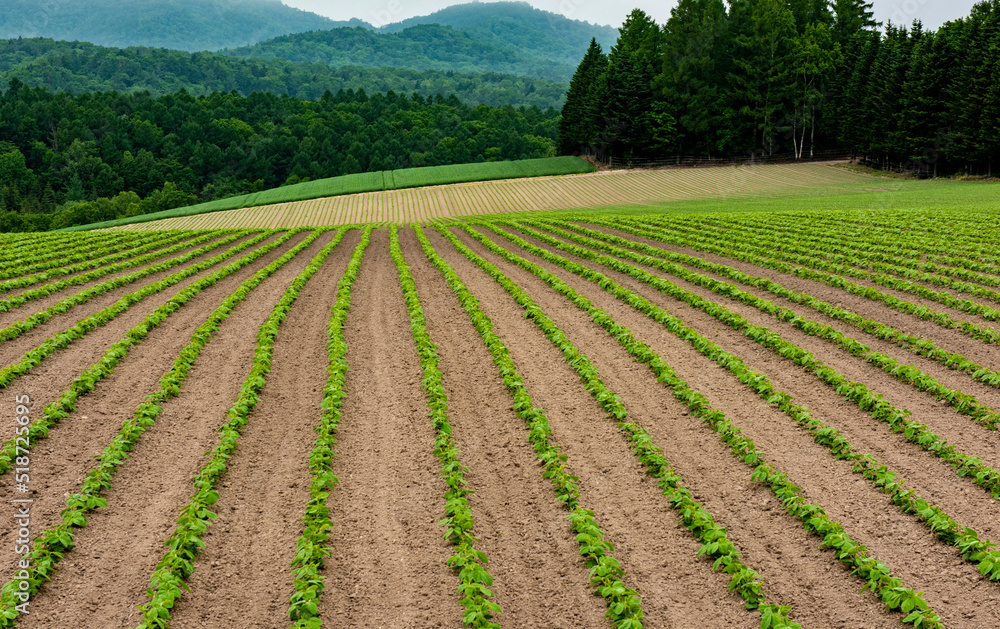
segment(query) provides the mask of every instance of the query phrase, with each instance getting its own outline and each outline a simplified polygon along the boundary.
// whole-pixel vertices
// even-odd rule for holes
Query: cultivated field
[[[458,217],[540,210],[596,208],[612,205],[642,205],[684,200],[802,193],[813,188],[827,193],[850,192],[873,184],[873,179],[830,164],[808,164],[776,165],[636,171],[607,171],[598,173],[476,182],[345,195],[238,209],[115,227],[119,230],[245,228],[250,229],[275,229],[363,223],[388,223],[405,224]]]
[[[400,228],[357,226],[311,231],[136,231],[0,236],[0,381],[6,401],[0,484],[9,500],[30,499],[31,565],[18,566],[25,533],[12,516],[1,529],[4,624],[22,627],[362,627],[887,628],[901,624],[991,629],[1000,626],[1000,411],[1000,222],[991,212],[886,212],[868,212],[522,215]],[[613,173],[535,182],[484,201],[457,185],[454,198],[495,212],[574,194],[594,205],[624,193]],[[366,214],[354,207],[341,220],[413,221],[440,213]],[[763,187],[781,172],[735,168]],[[663,171],[642,179],[658,186],[689,171]],[[303,213],[283,213],[267,226],[301,224]],[[826,166],[814,166],[817,177],[855,177]]]

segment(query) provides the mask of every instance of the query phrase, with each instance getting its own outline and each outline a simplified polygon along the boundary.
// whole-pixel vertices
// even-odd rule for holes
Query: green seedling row
[[[769,404],[774,404],[800,426],[807,429],[817,443],[827,446],[838,460],[847,460],[855,463],[854,471],[864,476],[906,513],[916,515],[943,541],[958,548],[963,558],[977,564],[982,573],[992,580],[1000,580],[1000,551],[990,550],[996,545],[988,540],[979,540],[978,535],[973,529],[960,525],[940,508],[919,497],[914,491],[903,488],[904,479],[896,480],[898,473],[890,470],[870,455],[857,453],[838,431],[811,416],[807,408],[797,405],[789,394],[775,389],[773,383],[766,375],[751,369],[738,357],[721,349],[702,335],[671,318],[668,313],[650,302],[636,300],[633,306],[659,321],[701,353],[729,371]],[[631,298],[627,291],[615,285],[615,296],[622,300]]]
[[[270,371],[274,343],[283,322],[301,290],[315,273],[339,241],[336,237],[318,253],[294,280],[274,307],[270,316],[259,328],[253,364],[236,400],[227,413],[227,421],[219,428],[220,442],[209,454],[210,459],[193,480],[195,492],[189,503],[182,508],[175,528],[165,543],[168,549],[159,562],[150,578],[149,601],[139,606],[143,614],[143,620],[138,627],[142,629],[166,629],[170,623],[170,610],[188,587],[186,581],[194,571],[196,559],[205,545],[203,536],[217,515],[210,510],[219,497],[215,487],[219,479],[226,473],[228,460],[236,449],[238,440],[253,411],[256,407]],[[278,259],[283,265],[309,246],[324,232],[318,229]]]
[[[526,318],[531,319],[562,354],[568,365],[574,369],[587,390],[626,436],[633,451],[648,473],[655,478],[670,504],[678,513],[683,523],[702,544],[699,554],[714,560],[713,568],[731,575],[729,589],[742,597],[748,609],[759,609],[762,616],[762,627],[802,628],[787,618],[791,607],[766,603],[763,591],[763,582],[758,572],[747,566],[739,559],[743,555],[728,538],[725,529],[716,523],[709,512],[693,499],[690,490],[683,486],[683,479],[671,466],[645,429],[629,419],[628,411],[618,395],[605,385],[596,368],[527,294],[495,266],[476,254],[443,227],[440,232],[464,255],[500,284],[526,312]],[[601,316],[596,310],[591,316]]]
[[[808,531],[823,539],[823,546],[833,549],[836,557],[867,583],[861,591],[869,589],[881,598],[888,608],[906,614],[902,621],[921,627],[942,627],[940,620],[918,591],[905,587],[899,578],[893,576],[885,564],[869,557],[864,546],[853,541],[839,523],[830,520],[821,506],[807,503],[802,495],[802,490],[789,481],[786,473],[775,469],[764,456],[721,411],[713,409],[705,396],[690,387],[652,348],[635,338],[631,330],[614,322],[612,318],[552,273],[498,246],[479,234],[472,235],[492,251],[536,275],[582,310],[622,345],[636,361],[647,365],[661,382],[696,416],[701,418],[731,449],[734,455],[753,468],[752,479],[766,484],[780,501],[788,513],[800,519]],[[661,309],[655,318],[683,339],[688,330],[681,321]],[[630,304],[640,303],[641,297],[631,295],[605,276],[594,274],[601,286],[615,287],[616,296]],[[486,224],[487,228],[536,254],[544,251],[493,225]],[[548,254],[566,269],[586,268],[552,254]],[[762,611],[762,622],[774,622],[775,612],[788,611],[786,607],[777,607],[766,619]],[[703,345],[712,344],[705,339]]]
[[[863,317],[846,309],[822,301],[807,294],[789,289],[766,277],[752,276],[725,265],[710,262],[704,259],[659,248],[640,242],[633,241],[578,225],[566,223],[558,223],[564,227],[597,239],[631,249],[652,256],[695,267],[727,277],[749,286],[763,289],[798,304],[805,305],[831,318],[845,322],[862,331],[882,340],[888,341],[915,354],[935,360],[950,369],[964,372],[983,383],[1000,389],[1000,373],[976,363],[961,355],[938,347],[933,341]],[[628,233],[633,233],[629,227],[609,223],[606,225]]]
[[[64,520],[46,531],[35,540],[30,556],[30,566],[28,573],[29,594],[34,594],[43,583],[50,580],[64,554],[73,549],[77,530],[87,525],[87,514],[108,504],[102,493],[110,487],[115,474],[138,443],[145,431],[155,424],[166,402],[178,396],[191,368],[203,349],[238,304],[245,300],[256,287],[284,265],[290,258],[284,257],[273,262],[242,283],[238,289],[224,300],[195,331],[168,371],[160,378],[158,390],[146,397],[133,413],[133,417],[124,422],[119,432],[97,458],[99,463],[87,473],[79,491],[69,496],[66,507],[60,514]],[[15,593],[20,592],[18,580],[6,583],[0,590],[0,627],[13,627],[19,615],[16,605],[22,600]],[[165,312],[163,318],[170,314]]]
[[[960,477],[966,477],[992,494],[995,499],[1000,497],[1000,472],[987,466],[977,457],[961,452],[923,425],[906,419],[911,415],[910,411],[895,407],[862,383],[849,381],[846,377],[826,365],[804,350],[765,327],[751,325],[743,318],[720,305],[689,292],[670,282],[608,256],[566,243],[526,226],[518,225],[519,229],[556,247],[630,276],[649,285],[658,290],[707,313],[783,358],[792,361],[808,373],[813,374],[847,400],[856,404],[874,418],[888,424],[894,432],[901,433],[911,442],[949,463]],[[601,276],[605,282],[612,282],[607,277]]]
[[[54,282],[25,291],[17,295],[0,300],[0,312],[7,312],[30,301],[41,298],[69,287],[86,283],[106,275],[144,264],[180,251],[219,238],[219,233],[212,233],[190,241],[178,244],[164,251],[158,251],[86,273],[75,277]],[[193,258],[189,253],[133,273],[98,284],[84,292],[89,298],[138,280],[153,273],[173,267]],[[212,243],[210,250],[228,243],[241,236],[234,234]]]
[[[291,237],[294,233],[289,233],[276,241],[259,249],[202,279],[183,290],[147,317],[107,350],[99,361],[93,364],[72,382],[70,389],[62,393],[58,399],[45,407],[43,414],[30,425],[27,435],[31,444],[46,437],[50,428],[69,416],[76,406],[77,399],[95,388],[98,382],[112,374],[118,363],[127,355],[131,348],[139,343],[171,314],[180,308],[201,291],[256,260]],[[12,469],[18,450],[15,438],[4,442],[0,452],[0,475]],[[83,336],[88,329],[79,325],[55,337],[52,347],[57,348]],[[12,379],[39,363],[41,358],[35,355],[36,350],[31,350],[25,360],[30,362],[15,365],[23,370],[16,373],[4,373],[4,377]]]
[[[390,252],[396,266],[411,323],[411,328],[423,371],[422,387],[427,397],[428,414],[436,432],[434,455],[442,464],[441,474],[446,484],[446,517],[439,524],[446,528],[445,537],[455,549],[455,554],[448,559],[448,565],[457,570],[460,583],[458,590],[464,610],[462,623],[475,629],[501,629],[493,619],[503,611],[499,605],[491,601],[493,577],[487,570],[488,560],[486,554],[475,548],[474,521],[467,497],[473,493],[466,485],[465,477],[466,467],[461,464],[459,457],[460,452],[452,436],[447,395],[444,385],[437,350],[426,327],[426,319],[413,278],[400,248],[397,227],[393,224],[390,228]]]
[[[322,571],[330,552],[327,547],[329,532],[333,525],[326,501],[338,482],[332,467],[337,432],[342,416],[342,406],[347,395],[346,376],[349,368],[346,357],[348,350],[344,336],[344,328],[350,308],[351,295],[372,230],[370,226],[365,228],[360,241],[353,252],[344,274],[337,286],[337,297],[329,319],[327,347],[330,363],[327,369],[328,376],[321,405],[322,414],[320,424],[314,429],[318,435],[309,459],[311,477],[310,496],[303,520],[305,529],[296,544],[296,554],[292,562],[295,591],[292,595],[288,611],[292,629],[318,629],[323,626],[318,604],[326,583]]]
[[[614,549],[596,522],[593,512],[582,507],[579,502],[578,478],[567,470],[567,456],[549,442],[551,428],[543,410],[536,407],[503,342],[495,332],[491,320],[478,306],[478,301],[447,262],[437,254],[419,225],[413,225],[414,229],[427,257],[442,273],[459,300],[490,353],[507,389],[512,395],[514,412],[525,421],[532,446],[544,470],[543,475],[550,480],[559,501],[563,503],[569,512],[569,518],[580,545],[580,553],[590,571],[592,588],[605,599],[608,608],[607,616],[616,629],[641,629],[643,614],[641,602],[635,590],[625,584],[626,576],[618,561],[610,554]]]
[[[782,322],[789,323],[804,333],[831,342],[850,354],[878,367],[898,380],[948,403],[960,413],[991,429],[996,431],[1000,416],[994,409],[981,405],[974,396],[948,388],[913,365],[903,365],[888,355],[872,351],[869,347],[829,326],[805,318],[792,311],[744,291],[733,285],[692,272],[678,265],[649,256],[640,254],[591,238],[571,233],[553,224],[547,226],[549,231],[584,247],[599,250],[613,256],[662,270],[690,283],[700,286],[739,302],[752,306]]]

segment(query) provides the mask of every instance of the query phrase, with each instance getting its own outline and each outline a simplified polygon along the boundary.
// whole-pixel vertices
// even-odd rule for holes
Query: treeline
[[[626,156],[654,158],[672,155],[731,156],[789,153],[802,157],[824,149],[844,149],[882,167],[915,170],[925,174],[962,171],[989,174],[1000,157],[1000,31],[1000,0],[979,2],[967,18],[949,22],[936,31],[925,31],[917,21],[909,29],[891,24],[881,31],[872,18],[872,4],[857,0],[732,0],[726,7],[721,0],[681,0],[665,25],[659,26],[640,10],[633,11],[621,28],[618,41],[606,55],[594,42],[573,76],[560,127],[560,151],[565,154],[590,153],[601,157]]]
[[[309,63],[277,58],[244,59],[211,52],[192,53],[158,48],[108,48],[81,42],[63,42],[40,38],[24,39],[0,40],[0,86],[15,78],[27,85],[77,93],[114,90],[119,92],[148,91],[155,97],[184,89],[194,96],[235,90],[245,96],[255,91],[283,94],[306,100],[317,100],[324,92],[363,88],[369,92],[417,93],[426,98],[439,94],[453,94],[469,105],[562,107],[567,83],[513,75],[479,71],[468,74],[437,70],[384,67],[371,68],[355,65],[331,67],[312,56]]]
[[[350,90],[328,93],[314,101],[257,92],[245,97],[235,93],[217,93],[197,98],[183,91],[158,97],[143,93],[104,92],[76,95],[28,87],[14,79],[0,98],[0,203],[0,231],[37,231],[141,214],[308,180],[361,172],[447,164],[543,157],[554,155],[559,114],[553,109],[469,106],[454,97],[386,94]]]

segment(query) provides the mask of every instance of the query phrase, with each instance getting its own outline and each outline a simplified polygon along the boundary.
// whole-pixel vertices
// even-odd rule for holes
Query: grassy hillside
[[[354,174],[297,184],[166,211],[99,223],[68,228],[60,231],[79,231],[133,225],[166,219],[194,216],[208,213],[360,193],[457,183],[584,173],[595,170],[592,165],[577,157],[557,157],[541,159],[450,165]]]
[[[896,209],[909,207],[928,208],[945,198],[955,198],[953,207],[968,207],[996,194],[997,186],[952,182],[909,181],[887,184],[883,179],[822,163],[682,169],[614,171],[556,177],[532,177],[353,194],[196,215],[125,226],[118,229],[179,229],[286,228],[371,222],[420,223],[464,217],[527,213],[526,220],[552,213],[563,216],[581,211],[632,214],[707,211],[838,209],[858,207]]]
[[[109,46],[150,46],[192,51],[241,46],[288,33],[331,28],[361,23],[336,22],[321,16],[286,6],[278,0],[79,0],[41,3],[37,0],[5,0],[0,6],[0,37],[46,37],[63,40],[78,40]]]

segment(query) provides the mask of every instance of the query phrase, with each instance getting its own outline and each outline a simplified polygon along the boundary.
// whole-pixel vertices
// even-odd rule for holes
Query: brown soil
[[[217,428],[222,425],[252,363],[256,333],[287,286],[329,238],[329,234],[319,239],[259,286],[252,295],[238,305],[194,363],[179,397],[166,403],[156,424],[148,429],[129,458],[117,472],[112,486],[105,494],[109,504],[88,517],[88,525],[77,533],[76,549],[65,557],[52,581],[33,598],[31,612],[19,625],[24,627],[87,626],[88,620],[98,616],[106,627],[136,626],[141,618],[136,606],[147,600],[148,579],[164,551],[164,542],[173,530],[180,508],[187,504],[193,491],[191,479],[207,461],[206,454],[218,443]],[[61,434],[53,443],[74,444]],[[236,288],[234,283],[226,292],[219,291],[219,301]],[[202,320],[211,310],[204,308],[200,310]],[[159,366],[166,362],[163,355],[156,362]],[[121,410],[129,414],[134,405]]]
[[[31,315],[45,310],[56,303],[101,283],[139,271],[163,262],[170,258],[184,255],[192,250],[205,246],[211,243],[202,243],[201,245],[189,247],[175,253],[167,258],[158,258],[142,266],[132,267],[116,273],[112,273],[82,284],[62,289],[44,297],[33,300],[6,312],[0,313],[0,328],[8,326]],[[75,277],[79,274],[60,277],[53,280],[36,284],[0,295],[0,299],[15,297],[25,292],[36,289],[51,283]],[[144,278],[130,285],[140,287],[148,283],[148,278]],[[210,253],[207,257],[212,257],[225,249],[221,249]],[[231,246],[246,239],[240,239],[230,244]],[[176,272],[185,265],[174,268],[172,272]],[[207,258],[202,256],[199,260]]]
[[[188,582],[192,590],[177,603],[172,614],[172,627],[286,627],[287,608],[294,586],[291,564],[302,529],[301,521],[310,497],[309,455],[315,443],[314,427],[319,423],[328,359],[326,348],[328,318],[336,296],[336,286],[361,235],[353,230],[345,237],[299,295],[276,339],[271,371],[259,403],[243,433],[238,448],[219,487],[220,498],[214,510],[220,515],[206,535],[206,546]]]
[[[461,610],[456,593],[458,578],[446,564],[451,551],[437,522],[445,516],[445,486],[439,477],[440,465],[433,455],[434,430],[427,416],[426,399],[420,388],[422,375],[394,265],[389,255],[387,229],[374,233],[352,293],[352,305],[345,331],[349,366],[346,397],[335,449],[334,472],[340,481],[328,500],[334,526],[329,544],[332,552],[325,569],[326,589],[320,604],[324,625],[342,627],[461,627]]]
[[[855,540],[863,544],[909,586],[926,592],[925,596],[948,625],[984,627],[993,626],[1000,620],[1000,605],[982,605],[994,595],[995,585],[983,580],[975,566],[962,560],[955,549],[936,541],[927,528],[889,504],[887,498],[850,471],[850,464],[835,461],[826,449],[818,446],[786,417],[771,408],[736,379],[652,321],[623,304],[592,283],[546,263],[538,261],[593,300],[669,360],[672,366],[757,442],[775,465],[789,473],[791,480],[804,489],[808,499],[824,506],[831,518],[840,521]],[[865,418],[854,413],[855,407],[823,395],[828,389],[817,380],[809,381],[797,366],[770,360],[774,355],[708,315],[619,274],[608,271],[609,276],[669,310],[722,347],[744,359],[750,367],[771,377],[779,388],[788,391],[822,419],[843,430],[853,444],[857,439],[847,428],[862,429]],[[912,466],[928,465],[917,457],[927,456],[916,450]],[[639,378],[637,373],[621,383],[628,387]],[[707,508],[714,513],[714,498],[706,497]],[[898,446],[900,456],[904,456],[906,446]],[[945,472],[939,472],[941,481],[948,481]],[[661,443],[671,461],[670,448]],[[874,451],[880,458],[888,452]],[[829,553],[826,560],[835,561]]]
[[[564,510],[547,480],[542,477],[523,422],[511,409],[511,401],[488,351],[441,273],[428,261],[411,229],[400,233],[404,254],[415,278],[432,340],[437,344],[443,378],[449,399],[450,421],[463,464],[469,468],[466,479],[474,493],[469,500],[476,526],[477,548],[487,554],[496,602],[504,609],[498,621],[505,627],[538,627],[565,628],[606,626],[604,603],[589,590],[589,572],[578,557],[579,547]]]
[[[932,340],[940,347],[967,356],[975,356],[976,362],[995,370],[1000,369],[1000,346],[990,345],[966,335],[959,330],[947,329],[928,321],[890,308],[881,302],[870,300],[816,281],[804,279],[730,258],[640,237],[614,230],[607,230],[611,233],[665,249],[699,257],[717,263],[726,265],[754,276],[766,276],[788,288],[811,295],[826,302],[852,311],[860,315]],[[909,301],[916,301],[916,296],[901,293],[900,298]],[[970,319],[965,313],[956,312],[959,321]],[[937,302],[931,302],[935,309],[942,310]],[[597,229],[604,228],[589,226]]]
[[[0,299],[5,299],[42,286],[52,281],[56,281],[75,278],[86,273],[92,272],[101,268],[105,268],[110,265],[103,265],[97,269],[91,269],[61,276],[54,280],[37,282],[28,286],[7,291],[0,291]],[[167,249],[176,245],[192,240],[198,236],[189,236],[179,241],[171,242],[165,244],[143,254],[146,255]],[[197,247],[192,247],[179,252],[174,255],[181,255],[192,248],[199,248]],[[132,272],[141,267],[137,267],[125,271],[125,273]],[[114,277],[113,273],[102,279]],[[162,262],[162,258],[152,263]],[[198,246],[204,246],[209,243],[203,243]],[[118,264],[123,261],[118,261],[113,264]],[[92,284],[84,284],[83,286],[88,286]]]
[[[811,626],[880,627],[889,625],[875,597],[858,597],[859,586],[809,538],[798,521],[784,513],[779,503],[766,489],[750,481],[751,469],[733,461],[726,447],[708,430],[700,426],[646,368],[632,362],[624,351],[583,313],[530,274],[504,262],[502,271],[523,287],[600,371],[606,384],[621,396],[634,421],[646,427],[693,492],[743,552],[745,563],[762,573],[771,603],[794,604],[825,591],[824,609],[801,609],[795,618]],[[514,306],[498,319],[510,326],[523,321],[525,329],[509,330],[512,352],[528,352],[520,363],[538,404],[549,411],[556,437],[563,446],[584,490],[585,506],[596,509],[598,519],[622,554],[623,565],[643,599],[648,627],[759,625],[759,617],[741,610],[741,599],[727,591],[728,579],[711,573],[711,562],[696,558],[700,544],[679,522],[679,518],[654,483],[647,477],[614,425],[595,404],[553,346],[518,315],[519,307]],[[486,284],[472,278],[471,268],[466,281],[475,282],[477,295],[495,312],[501,296],[485,293]],[[681,574],[710,580],[699,584],[674,580]],[[475,250],[495,263],[501,261],[477,243]],[[706,609],[692,604],[709,596],[715,605]],[[531,349],[518,350],[517,338],[533,341]],[[562,397],[561,403],[545,404],[549,396]],[[648,530],[640,523],[660,523]],[[718,495],[717,487],[726,487],[725,495]],[[635,493],[623,494],[630,485]],[[569,405],[570,412],[556,412]]]
[[[130,284],[97,296],[57,316],[11,340],[0,342],[0,365],[8,365],[20,361],[27,351],[41,344],[46,339],[75,325],[78,321],[113,305],[124,296],[176,273],[185,268],[211,258],[221,252],[207,252],[206,254],[190,261],[181,268],[172,268],[152,275],[135,284]],[[124,317],[134,317],[142,313],[140,318],[124,329],[129,329],[172,297],[200,278],[210,274],[236,259],[231,258],[146,298],[117,317],[115,322],[108,323],[103,327],[109,327]],[[278,237],[274,237],[241,252],[242,256]],[[9,314],[17,313],[15,320],[24,319],[28,314],[18,313],[16,309]],[[89,333],[87,338],[95,334],[96,330]]]
[[[327,627],[463,627],[457,573],[446,564],[453,551],[443,538],[444,492],[416,351],[385,229],[375,231],[356,284],[346,330],[350,370],[334,465],[339,482],[329,498],[333,527],[321,610]],[[219,487],[218,515],[171,623],[178,627],[288,627],[287,607],[294,588],[291,566],[309,492],[309,464],[326,376],[326,328],[338,281],[361,234],[351,231],[298,297],[276,340],[272,372]],[[440,272],[427,261],[412,231],[403,229],[401,239],[440,358],[454,436],[466,468],[478,548],[487,554],[503,627],[607,627],[604,600],[594,594],[564,507],[557,502],[488,352]],[[113,479],[107,507],[95,511],[18,626],[136,626],[152,574],[199,471],[252,362],[257,330],[288,285],[332,235],[328,233],[258,287],[233,313],[198,358],[179,396],[168,403]],[[432,243],[466,282],[496,326],[537,405],[548,413],[554,442],[568,455],[568,470],[580,477],[581,505],[591,509],[643,603],[647,628],[757,627],[761,619],[728,590],[728,575],[716,572],[614,425],[558,352],[501,287],[431,230]],[[901,615],[892,613],[802,527],[707,428],[585,314],[530,273],[500,259],[456,227],[453,232],[525,289],[583,351],[708,510],[764,580],[768,602],[792,605],[792,618],[806,627],[868,628],[897,626]],[[564,279],[644,340],[751,438],[773,463],[907,585],[921,591],[948,626],[989,629],[1000,626],[999,587],[871,485],[737,379],[662,327],[591,283],[490,236]],[[32,451],[33,535],[49,528],[100,452],[162,376],[197,326],[239,283],[302,240],[302,235],[200,294],[154,330]],[[908,486],[984,537],[1000,543],[1000,510],[988,494],[836,394],[819,380],[709,316],[626,276],[599,267],[601,271],[660,305],[749,364],[845,435],[858,451],[869,452],[906,478]],[[853,380],[865,383],[957,446],[1000,468],[1000,438],[950,408],[828,343],[743,305],[650,268],[653,272],[781,334]],[[7,391],[32,396],[34,417],[133,325],[192,282],[195,277],[150,298],[47,359]],[[705,256],[933,340],[994,368],[1000,368],[1000,349],[848,293],[718,256]],[[999,409],[1000,391],[766,292],[740,287],[839,330]],[[160,276],[115,291],[0,347],[0,364],[11,363],[45,338]],[[0,546],[13,547],[11,530],[0,529]],[[0,560],[0,570],[10,578],[13,555]],[[12,474],[0,478],[11,494]]]

